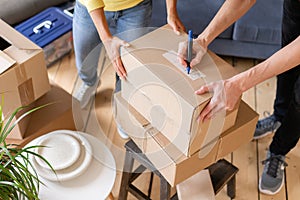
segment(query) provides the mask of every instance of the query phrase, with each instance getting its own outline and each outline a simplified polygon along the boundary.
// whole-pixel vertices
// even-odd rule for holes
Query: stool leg
[[[160,200],[170,200],[170,187],[171,187],[167,181],[162,177],[160,177]]]
[[[227,194],[230,198],[234,199],[232,198],[235,198],[236,192],[236,177],[235,175],[228,181],[227,186]]]
[[[150,199],[151,195],[153,182],[153,179],[154,173],[152,172],[151,171],[150,180],[148,191],[148,196]]]
[[[126,152],[124,164],[123,170],[121,183],[119,195],[119,200],[126,200],[128,195],[128,188],[130,184],[130,179],[132,171],[134,160],[131,154],[131,152],[127,151]]]

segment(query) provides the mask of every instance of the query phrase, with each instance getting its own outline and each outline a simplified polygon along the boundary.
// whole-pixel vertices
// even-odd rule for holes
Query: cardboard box
[[[242,145],[252,140],[255,128],[258,118],[258,114],[250,108],[247,104],[242,101],[239,106],[237,118],[235,125],[220,135],[217,139],[212,141],[196,153],[189,157],[185,156],[172,142],[156,129],[140,114],[122,98],[120,94],[115,94],[115,100],[116,104],[115,117],[117,121],[130,136],[133,141],[137,144],[142,151],[160,172],[169,183],[173,186],[185,180],[223,157],[239,148]]]
[[[188,156],[192,155],[211,141],[219,136],[223,132],[234,125],[237,113],[237,108],[230,112],[219,113],[218,117],[204,124],[199,124],[196,119],[203,108],[211,97],[211,95],[207,94],[199,96],[193,92],[201,86],[212,81],[225,79],[237,74],[234,68],[213,53],[209,52],[203,58],[200,64],[194,67],[189,76],[177,60],[177,50],[179,42],[187,41],[187,35],[175,35],[169,27],[165,26],[147,34],[136,40],[131,42],[131,46],[122,49],[122,60],[127,72],[127,76],[126,81],[122,81],[122,97],[140,113],[157,129],[162,133],[182,152]]]
[[[22,143],[24,146],[26,143],[39,136],[52,131],[61,129],[76,130],[80,130],[83,126],[83,122],[81,116],[77,116],[73,113],[73,109],[80,108],[79,102],[75,99],[71,95],[61,88],[52,84],[51,90],[48,93],[44,95],[34,103],[35,107],[45,105],[51,103],[51,104],[34,112],[30,115],[30,119],[27,125],[27,128],[22,141],[15,141],[18,143]],[[14,137],[13,135],[9,135],[8,139],[22,139],[19,137]]]
[[[31,114],[27,115],[24,117],[23,115],[35,107],[35,103],[32,103],[26,107],[18,112],[12,120],[11,123],[12,126],[15,122],[16,123],[14,128],[13,128],[8,136],[8,138],[23,139],[27,128],[31,118]],[[5,113],[7,114],[3,114],[3,120],[4,118],[7,123],[8,118],[10,117],[11,113]]]
[[[12,113],[17,107],[28,105],[50,90],[50,86],[43,53],[42,49],[0,19],[0,52],[0,71],[2,72],[0,75],[0,92],[4,98],[3,111],[6,113]]]

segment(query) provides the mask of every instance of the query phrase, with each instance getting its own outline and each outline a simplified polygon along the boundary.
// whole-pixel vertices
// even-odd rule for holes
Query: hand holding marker
[[[188,75],[190,72],[191,66],[190,68],[190,63],[192,59],[192,55],[193,43],[193,34],[192,30],[189,30],[188,33],[188,41],[187,56],[187,71]]]

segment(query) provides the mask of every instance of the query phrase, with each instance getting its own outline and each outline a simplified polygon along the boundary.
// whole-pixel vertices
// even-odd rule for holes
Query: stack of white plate
[[[39,138],[36,145],[43,146],[35,149],[36,153],[37,153],[46,159],[50,164],[54,170],[54,172],[44,160],[37,156],[32,157],[32,163],[35,169],[39,175],[49,180],[54,181],[66,181],[74,178],[82,174],[88,167],[92,159],[92,148],[88,140],[78,133],[74,131],[64,130],[58,130],[47,134]]]

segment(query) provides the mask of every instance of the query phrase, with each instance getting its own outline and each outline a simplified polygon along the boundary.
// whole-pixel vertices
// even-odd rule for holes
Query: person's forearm
[[[109,29],[105,16],[103,8],[97,8],[99,9],[92,10],[90,13],[90,15],[95,25],[99,35],[102,41],[104,42],[112,38],[112,36],[109,30]]]
[[[229,82],[231,82],[239,88],[243,92],[260,83],[270,78],[288,70],[300,64],[300,36],[291,43],[274,54],[269,58],[263,62],[248,70],[229,79]]]
[[[201,40],[200,44],[204,44],[206,48],[214,39],[228,27],[232,24],[243,15],[255,4],[256,0],[226,0],[220,9],[212,20],[203,32],[198,36],[197,40]]]
[[[173,13],[177,13],[177,7],[176,9],[177,5],[177,0],[166,0],[166,2],[167,14],[169,15]]]

